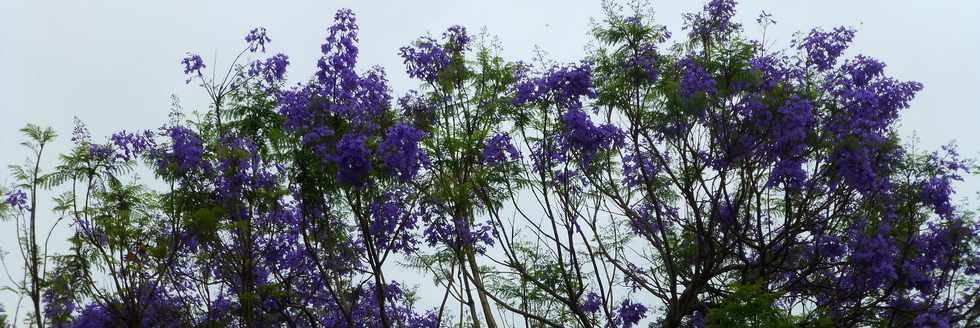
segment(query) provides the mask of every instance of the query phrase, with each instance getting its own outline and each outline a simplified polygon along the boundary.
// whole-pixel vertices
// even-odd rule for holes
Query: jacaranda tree
[[[843,57],[856,32],[846,26],[800,33],[785,49],[746,36],[734,18],[734,0],[712,0],[699,12],[687,14],[680,38],[653,22],[646,6],[608,3],[587,57],[570,63],[507,60],[492,39],[453,25],[439,36],[424,35],[399,50],[408,76],[418,81],[417,89],[394,97],[383,68],[358,64],[358,26],[351,10],[338,10],[328,31],[314,72],[299,84],[286,83],[287,55],[266,55],[272,41],[263,27],[253,29],[230,67],[207,67],[203,57],[190,53],[181,61],[188,84],[198,86],[210,97],[209,110],[189,118],[175,98],[170,121],[158,129],[116,132],[105,142],[96,141],[78,119],[69,152],[61,155],[51,172],[40,170],[56,133],[30,124],[24,131],[31,154],[27,167],[15,167],[0,214],[16,224],[25,275],[4,289],[30,299],[29,316],[0,311],[0,326],[15,324],[36,327],[376,327],[389,328],[496,327],[980,327],[980,226],[968,203],[954,203],[954,186],[976,166],[958,155],[954,145],[925,153],[900,139],[894,124],[923,85],[886,76],[884,63],[866,55]],[[36,223],[51,219],[38,209],[45,191],[60,192],[51,198],[56,219],[69,222],[68,250],[54,253]],[[764,29],[775,22],[765,12],[756,21]],[[153,180],[138,178],[139,172],[152,172]],[[405,279],[406,272],[426,279]]]

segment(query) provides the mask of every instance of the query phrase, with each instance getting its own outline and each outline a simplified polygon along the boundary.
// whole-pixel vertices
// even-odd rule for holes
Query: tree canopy
[[[0,312],[0,325],[20,323],[38,327],[513,327],[980,327],[980,228],[975,213],[953,201],[956,183],[978,168],[952,145],[926,153],[901,140],[894,125],[922,85],[888,76],[883,62],[864,55],[843,57],[857,31],[847,27],[811,29],[783,49],[743,35],[732,0],[710,0],[700,12],[687,14],[679,36],[654,22],[647,6],[610,3],[592,31],[596,45],[580,62],[556,63],[544,58],[518,62],[501,57],[499,45],[454,25],[438,36],[425,35],[399,49],[407,74],[418,82],[417,89],[397,97],[391,89],[383,69],[358,63],[358,25],[352,10],[337,10],[314,71],[302,84],[287,84],[288,55],[274,53],[265,27],[250,30],[237,60],[229,67],[207,67],[202,56],[191,53],[181,60],[187,83],[202,88],[211,101],[206,112],[188,116],[175,98],[170,121],[155,129],[116,132],[107,141],[95,141],[81,120],[72,133],[72,151],[59,155],[51,172],[41,170],[45,146],[57,140],[54,132],[31,124],[23,130],[31,156],[27,166],[14,166],[0,214],[16,224],[25,274],[7,288],[31,301],[31,317],[13,318]],[[55,211],[71,230],[68,251],[52,253],[36,222],[49,219],[37,204],[51,190]],[[765,12],[756,21],[764,28],[776,22]],[[140,171],[153,172],[153,182],[133,178]],[[402,279],[408,271],[421,274],[421,280]],[[421,305],[420,294],[438,301]]]

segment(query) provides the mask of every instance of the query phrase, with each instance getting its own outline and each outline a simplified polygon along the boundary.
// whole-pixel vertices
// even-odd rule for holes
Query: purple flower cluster
[[[484,142],[484,147],[481,156],[481,160],[484,164],[495,165],[506,162],[518,160],[521,156],[519,151],[513,144],[509,135],[504,133],[495,135]]]
[[[362,135],[352,135],[348,134],[343,136],[336,146],[336,153],[332,155],[332,161],[336,164],[338,172],[336,179],[340,183],[351,185],[356,188],[363,187],[372,168],[370,160],[370,151],[365,144],[366,136]]]
[[[121,131],[114,134],[110,138],[113,144],[118,150],[116,158],[124,161],[128,161],[134,159],[148,150],[151,150],[155,148],[155,143],[153,133],[148,130],[144,130],[141,134],[136,134],[125,131]]]
[[[593,313],[599,310],[602,305],[602,300],[600,296],[594,292],[590,292],[586,294],[585,299],[579,306],[579,309],[585,312],[589,313]]]
[[[29,209],[29,207],[27,204],[27,200],[28,196],[24,191],[18,189],[7,192],[5,196],[4,203],[8,206],[18,211],[23,211]]]
[[[417,78],[430,83],[435,82],[438,78],[440,73],[450,64],[452,59],[450,54],[434,39],[430,37],[422,37],[411,47],[407,46],[400,49],[400,54],[406,67],[407,74],[412,78]]]
[[[248,51],[255,52],[261,50],[261,52],[265,52],[265,44],[271,42],[271,39],[267,35],[266,28],[262,27],[256,27],[247,34],[244,39],[248,46]]]
[[[357,62],[358,50],[357,46],[358,36],[358,28],[354,14],[348,9],[340,9],[334,16],[334,23],[328,30],[328,35],[325,43],[321,45],[322,57],[318,60],[316,76],[318,81],[324,88],[322,92],[329,96],[336,96],[349,97],[346,93],[355,88],[360,80],[354,69]]]
[[[439,76],[452,62],[455,55],[460,55],[469,49],[470,38],[462,26],[454,25],[441,35],[445,43],[441,44],[431,37],[425,36],[416,41],[413,46],[405,46],[400,49],[400,54],[406,67],[406,71],[411,78],[417,78],[430,83],[436,82]]]
[[[652,181],[656,179],[656,175],[660,172],[658,164],[651,159],[651,155],[644,153],[635,153],[631,152],[623,156],[623,183],[629,187],[634,187],[648,182],[648,179]]]
[[[193,131],[187,127],[179,126],[172,126],[164,129],[163,134],[171,140],[168,149],[163,149],[158,152],[158,156],[157,165],[159,170],[163,172],[173,169],[180,173],[185,173],[196,170],[206,170],[210,167],[204,158],[204,147],[201,138]]]
[[[647,309],[643,304],[635,303],[629,299],[624,299],[617,310],[617,321],[622,328],[630,328],[637,324],[642,319],[646,316]]]
[[[954,192],[950,184],[950,179],[945,177],[932,177],[923,182],[919,194],[921,199],[926,203],[932,206],[936,214],[947,218],[952,217],[954,209],[950,202],[950,196]]]
[[[406,204],[402,201],[403,197],[394,192],[385,192],[380,199],[375,200],[370,206],[371,220],[369,228],[370,235],[374,238],[378,249],[390,249],[394,252],[401,252],[409,254],[416,250],[417,241],[410,232],[416,228],[417,216],[413,215],[405,210]]]
[[[713,36],[718,36],[726,40],[729,34],[740,28],[740,24],[732,22],[735,12],[736,1],[732,0],[710,0],[704,7],[702,12],[694,14],[689,14],[685,15],[686,24],[690,29],[690,35],[692,38]]]
[[[716,82],[706,70],[699,64],[692,59],[686,58],[678,63],[676,67],[682,74],[679,84],[681,96],[686,99],[698,94],[711,95],[717,93]]]
[[[400,181],[405,182],[412,179],[416,176],[423,164],[428,162],[427,156],[421,148],[419,144],[425,133],[403,123],[398,123],[388,129],[385,138],[377,147],[377,152],[381,160],[389,170],[393,170]]]
[[[252,62],[249,67],[247,74],[250,77],[260,76],[269,85],[284,81],[287,67],[289,63],[288,56],[281,54],[277,54],[263,61],[257,60]]]
[[[676,207],[666,206],[660,203],[656,203],[644,202],[634,207],[632,211],[635,215],[629,215],[629,224],[632,233],[639,236],[646,236],[659,234],[663,231],[670,229],[670,222],[678,217],[678,210]],[[662,218],[665,225],[659,223],[658,218]]]
[[[73,122],[73,131],[71,140],[74,144],[78,145],[83,143],[87,143],[91,141],[91,134],[89,130],[86,126],[78,117],[74,117]]]
[[[838,100],[840,110],[834,111],[828,119],[826,129],[838,139],[838,144],[831,157],[839,177],[863,193],[880,191],[888,185],[882,176],[888,173],[897,156],[902,154],[899,150],[888,146],[888,134],[893,123],[897,120],[899,111],[909,106],[909,102],[923,86],[917,82],[901,82],[883,75],[883,65],[870,58],[860,56],[855,60],[843,64],[839,72],[829,79],[824,88]]]
[[[619,128],[609,123],[598,126],[594,125],[586,112],[578,109],[571,109],[562,114],[562,140],[566,151],[574,151],[579,153],[583,166],[588,166],[599,151],[605,151],[623,147],[625,135]]]
[[[890,228],[886,225],[881,226],[877,229],[877,233],[869,234],[859,231],[865,227],[859,224],[852,231],[850,250],[851,248],[850,260],[853,270],[849,272],[842,282],[845,288],[857,290],[873,290],[881,287],[898,277],[898,272],[895,266],[895,257],[898,251],[894,238],[888,235]]]
[[[796,49],[806,51],[806,64],[815,66],[818,71],[825,71],[831,69],[836,64],[837,60],[843,53],[847,49],[855,34],[855,30],[851,28],[839,27],[827,32],[819,28],[813,29],[801,40],[795,42]]]
[[[759,82],[759,89],[769,92],[781,84],[785,85],[790,82],[790,77],[794,75],[793,69],[786,65],[786,58],[774,55],[766,55],[752,58],[749,62],[751,68],[761,74],[761,78]]]
[[[114,163],[117,157],[113,148],[112,145],[106,145],[96,144],[92,143],[94,144],[89,144],[88,150],[89,156],[97,162],[108,163]]]
[[[465,27],[458,25],[453,25],[444,32],[442,36],[446,43],[446,49],[456,53],[461,53],[469,50],[471,38],[467,34]]]
[[[539,78],[526,78],[520,79],[515,88],[516,93],[513,103],[518,106],[526,104],[541,105],[552,104],[560,108],[577,109],[582,107],[581,97],[595,98],[596,94],[592,82],[592,70],[589,62],[578,65],[553,66]]]
[[[647,82],[656,82],[659,76],[658,57],[655,47],[652,45],[645,45],[626,62],[626,68],[640,72]]]
[[[44,310],[44,316],[46,320],[48,320],[56,325],[63,325],[70,320],[75,311],[78,306],[69,293],[56,293],[51,287],[43,292],[42,298],[45,305]]]
[[[429,246],[444,245],[457,249],[468,246],[473,247],[479,254],[485,252],[487,246],[494,246],[494,233],[492,223],[471,223],[465,218],[450,218],[444,213],[446,209],[436,204],[426,203],[418,214],[427,225],[423,234]]]
[[[199,77],[202,76],[201,70],[206,67],[203,60],[200,55],[188,53],[181,61],[181,64],[184,65],[184,74],[189,75],[186,81],[186,84],[190,82],[195,74]]]
[[[935,171],[935,174],[920,182],[920,187],[919,196],[922,201],[931,206],[936,214],[944,218],[953,218],[955,208],[951,203],[950,199],[954,192],[951,184],[955,181],[963,181],[961,173],[971,173],[969,163],[960,159],[959,154],[954,146],[950,145],[948,146],[943,146],[943,152],[933,152],[927,156],[927,165]]]
[[[811,103],[794,95],[789,99],[777,110],[778,116],[773,129],[768,132],[768,136],[771,140],[772,153],[777,154],[780,159],[770,175],[769,184],[772,185],[780,182],[787,186],[799,187],[806,178],[806,173],[802,168],[803,162],[801,157],[806,147],[806,138],[816,121]]]

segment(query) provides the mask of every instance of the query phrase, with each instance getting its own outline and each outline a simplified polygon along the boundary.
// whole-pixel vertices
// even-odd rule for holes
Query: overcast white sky
[[[535,45],[548,52],[555,61],[573,61],[583,57],[591,18],[600,18],[600,1],[559,0],[429,1],[206,1],[93,1],[1,0],[0,5],[0,127],[0,165],[21,164],[28,153],[18,145],[23,140],[17,130],[28,122],[52,126],[61,134],[54,151],[67,149],[74,115],[83,119],[99,141],[116,130],[156,128],[167,120],[171,93],[181,97],[186,111],[206,108],[202,90],[185,84],[179,60],[186,51],[199,52],[213,68],[214,58],[225,61],[216,66],[223,67],[243,47],[243,35],[254,26],[266,26],[273,41],[271,51],[285,53],[290,57],[289,80],[302,81],[311,76],[325,32],[337,8],[352,8],[358,17],[362,68],[377,64],[386,68],[396,94],[401,94],[414,85],[405,75],[397,50],[424,33],[440,34],[448,25],[463,24],[474,34],[483,28],[499,38],[508,59],[531,59]],[[887,62],[886,72],[901,79],[921,81],[926,86],[902,117],[900,131],[906,139],[915,133],[926,150],[957,140],[962,155],[980,158],[980,112],[977,101],[980,88],[980,1],[934,0],[930,1],[780,0],[741,0],[736,18],[745,25],[748,36],[760,35],[754,19],[763,8],[774,15],[777,24],[768,31],[767,40],[774,40],[777,47],[786,47],[795,31],[805,31],[815,26],[853,25],[859,31],[849,54],[863,53]],[[682,13],[699,9],[705,1],[654,1],[655,19],[679,36]],[[14,251],[12,223],[0,223],[0,250]],[[969,179],[960,189],[971,198],[978,189],[978,179]],[[16,299],[3,292],[0,301],[11,313]],[[6,172],[0,171],[0,185],[12,182]]]

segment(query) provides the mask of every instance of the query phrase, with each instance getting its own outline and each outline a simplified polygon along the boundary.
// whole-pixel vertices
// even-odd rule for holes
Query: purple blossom
[[[295,87],[284,91],[278,96],[279,108],[279,114],[284,117],[285,121],[284,125],[287,129],[294,130],[299,130],[307,127],[312,123],[313,113],[309,110],[311,93],[312,93],[311,87]]]
[[[944,315],[934,312],[930,311],[926,311],[917,315],[913,321],[913,327],[930,328],[947,328],[951,327],[948,316]]]
[[[112,164],[118,156],[116,155],[114,150],[111,145],[89,144],[89,156],[96,161],[99,162]]]
[[[590,292],[586,294],[585,299],[579,306],[579,309],[585,312],[589,313],[593,313],[599,310],[602,305],[602,300],[600,296],[594,292]]]
[[[739,28],[740,24],[732,22],[735,12],[736,1],[732,0],[710,0],[704,7],[702,13],[692,14],[688,14],[684,17],[687,25],[690,29],[690,35],[692,38],[699,37],[706,37],[710,35],[714,35],[719,36],[722,40],[727,39],[728,35]]]
[[[154,138],[152,132],[148,130],[143,131],[143,133],[137,134],[131,133],[124,130],[116,133],[111,136],[111,141],[119,151],[116,156],[116,158],[125,161],[131,160],[142,154],[149,149],[155,148]]]
[[[582,160],[582,164],[588,166],[591,162],[597,152],[623,147],[625,135],[620,129],[611,124],[604,124],[600,126],[595,126],[586,112],[576,109],[570,109],[563,114],[562,119],[562,138],[566,150],[570,150],[577,151],[580,155]]]
[[[855,30],[851,28],[838,27],[828,33],[818,27],[812,30],[801,40],[796,42],[795,48],[806,51],[806,60],[807,64],[816,66],[817,71],[827,71],[835,65],[837,60],[847,48],[855,35]]]
[[[890,128],[897,119],[900,110],[908,107],[911,100],[923,86],[917,82],[901,82],[883,75],[880,71],[881,65],[865,57],[860,57],[855,61],[845,63],[839,72],[829,79],[824,88],[837,99],[839,110],[834,111],[828,119],[825,129],[837,137],[836,148],[830,156],[837,176],[863,193],[881,191],[887,183],[885,178],[898,157],[902,154],[901,150],[888,146]]]
[[[412,45],[400,48],[399,53],[406,67],[406,71],[411,78],[417,78],[430,83],[435,82],[443,71],[448,68],[454,59],[453,57],[461,54],[469,49],[470,38],[467,34],[465,28],[455,24],[442,34],[443,44],[429,36],[423,36]]]
[[[356,188],[363,187],[366,182],[366,179],[372,168],[369,156],[370,152],[365,144],[366,136],[362,135],[352,135],[348,134],[343,136],[336,147],[336,152],[332,158],[338,169],[337,182],[350,185]]]
[[[651,235],[655,235],[660,233],[664,230],[669,228],[669,226],[664,226],[659,223],[658,217],[663,216],[663,221],[669,225],[670,220],[677,218],[678,209],[674,207],[665,206],[658,202],[652,203],[646,202],[638,205],[633,209],[634,215],[629,215],[629,222],[631,231],[635,234],[640,236]]]
[[[73,325],[72,328],[98,328],[109,327],[122,323],[116,322],[108,309],[103,306],[94,303],[90,303],[83,309]]]
[[[265,52],[265,44],[272,41],[267,35],[266,28],[262,27],[256,27],[249,32],[244,38],[248,45],[249,51],[254,52],[261,50],[261,52]]]
[[[644,46],[630,58],[626,61],[626,68],[641,72],[643,77],[649,82],[656,82],[659,76],[659,70],[657,66],[658,62],[658,56],[655,47],[651,45]]]
[[[77,305],[70,295],[63,293],[55,293],[55,288],[48,288],[44,290],[42,297],[44,305],[44,317],[56,326],[64,326],[71,318],[76,309]]]
[[[487,246],[494,246],[494,233],[492,223],[471,223],[467,218],[450,218],[445,213],[445,208],[428,200],[422,206],[418,214],[428,226],[423,232],[428,246],[445,245],[456,249],[466,246],[472,246],[479,254],[485,252]]]
[[[637,324],[642,319],[646,316],[647,308],[641,304],[635,303],[628,299],[624,299],[621,305],[617,310],[617,321],[621,324],[623,328],[630,328]]]
[[[447,31],[443,33],[443,38],[446,42],[446,48],[451,51],[458,53],[464,52],[469,49],[469,44],[471,40],[466,31],[465,27],[458,25],[453,25],[447,29]]]
[[[681,96],[688,99],[696,94],[712,95],[717,93],[716,82],[704,68],[690,58],[686,58],[677,64],[677,69],[681,71],[682,75],[679,83]]]
[[[895,266],[894,261],[898,250],[894,238],[887,235],[887,227],[879,227],[877,233],[869,234],[859,231],[864,225],[858,225],[852,230],[850,262],[854,271],[847,272],[847,276],[842,282],[842,287],[859,290],[872,290],[880,288],[898,277],[898,272]]]
[[[247,75],[251,77],[259,76],[270,85],[283,81],[284,81],[287,67],[289,63],[288,56],[281,54],[277,54],[263,61],[256,60],[251,63],[248,70]]]
[[[204,159],[204,149],[202,141],[196,133],[186,127],[178,126],[173,126],[164,129],[164,135],[168,136],[170,140],[169,149],[163,149],[157,162],[159,170],[164,171],[170,168],[182,173],[200,169],[208,170],[209,166]]]
[[[794,95],[787,100],[777,111],[780,116],[779,125],[776,130],[773,138],[778,147],[784,152],[792,156],[797,156],[802,152],[803,144],[807,135],[807,131],[815,121],[812,104],[809,101]]]
[[[325,43],[321,45],[322,57],[318,60],[316,76],[321,85],[326,86],[328,95],[339,96],[340,91],[355,89],[359,78],[354,70],[357,62],[358,50],[357,46],[358,38],[358,28],[355,17],[352,11],[348,9],[339,9],[334,17],[334,23],[329,29]]]
[[[450,53],[434,39],[428,36],[424,36],[415,42],[414,46],[408,46],[400,48],[400,54],[406,67],[407,74],[412,78],[417,78],[427,82],[432,83],[436,81],[441,73],[449,66],[452,60]]]
[[[8,206],[19,211],[23,211],[29,209],[29,207],[27,204],[27,200],[28,196],[24,191],[17,189],[16,190],[12,190],[6,193],[4,203]]]
[[[485,164],[493,165],[516,160],[520,158],[520,153],[516,147],[512,143],[511,138],[508,134],[503,133],[495,135],[484,142],[484,146],[481,157],[481,161]]]
[[[818,255],[831,258],[836,258],[842,256],[846,251],[844,243],[837,237],[830,235],[820,235],[815,237],[815,249]]]
[[[789,78],[794,74],[793,70],[787,66],[785,57],[773,55],[764,55],[766,56],[755,57],[749,60],[749,64],[751,68],[761,74],[761,79],[759,85],[759,89],[766,91],[772,90],[779,85],[790,83]]]
[[[561,108],[577,109],[582,107],[581,97],[596,98],[591,76],[592,72],[591,66],[588,62],[577,65],[553,66],[539,78],[532,78],[520,77],[515,89],[516,93],[513,103],[516,105],[533,104],[537,105],[552,104]]]
[[[189,83],[192,79],[195,73],[200,78],[202,75],[201,70],[206,67],[202,58],[196,54],[188,53],[181,61],[184,66],[184,74],[189,76],[188,77],[185,83]]]
[[[652,181],[656,181],[656,176],[659,172],[659,165],[653,162],[649,155],[644,153],[633,153],[631,152],[623,157],[623,183],[628,187],[634,187]]]
[[[425,134],[421,131],[411,127],[403,123],[398,123],[388,129],[385,138],[377,147],[377,152],[381,160],[387,168],[395,172],[401,182],[406,182],[416,176],[422,165],[428,162],[427,156],[419,146],[421,140]]]
[[[936,214],[946,218],[952,217],[954,209],[950,202],[950,196],[954,193],[950,183],[950,179],[946,177],[931,177],[922,183],[919,192],[919,197],[926,203],[933,207]]]
[[[406,206],[399,195],[393,192],[385,192],[380,199],[376,200],[370,204],[371,221],[369,227],[369,233],[374,239],[379,249],[388,249],[389,244],[391,250],[395,252],[401,252],[408,254],[415,250],[417,242],[410,232],[416,228],[417,217],[405,211]]]

